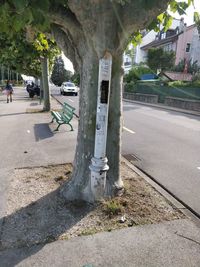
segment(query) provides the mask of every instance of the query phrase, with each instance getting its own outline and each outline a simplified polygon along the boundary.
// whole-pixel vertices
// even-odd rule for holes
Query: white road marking
[[[200,170],[200,167],[197,167],[198,170]]]
[[[135,132],[125,127],[123,127],[123,129],[132,134],[135,134]]]
[[[72,99],[68,99],[69,101],[74,102]]]

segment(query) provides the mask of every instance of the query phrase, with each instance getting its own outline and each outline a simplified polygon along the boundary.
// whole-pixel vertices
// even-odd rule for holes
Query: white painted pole
[[[112,56],[110,53],[106,52],[103,58],[99,62],[99,72],[98,93],[97,104],[96,123],[95,144],[94,153],[94,157],[92,158],[90,167],[91,173],[91,189],[95,200],[99,200],[103,197],[105,193],[106,179],[106,174],[109,168],[107,164],[108,161],[106,157],[106,150],[107,132],[108,116],[109,104],[110,88],[111,78],[112,60]]]

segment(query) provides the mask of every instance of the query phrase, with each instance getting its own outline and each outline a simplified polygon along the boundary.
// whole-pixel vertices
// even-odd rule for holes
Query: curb
[[[200,114],[199,112],[197,112],[189,110],[185,110],[172,107],[166,106],[162,106],[154,104],[143,102],[131,100],[123,98],[123,101],[133,103],[142,105],[147,106],[153,107],[164,110],[168,110],[170,111],[182,113],[188,115],[198,116],[199,118]]]
[[[145,180],[155,189],[170,202],[187,217],[189,217],[199,228],[200,226],[200,215],[198,214],[189,207],[177,197],[173,194],[166,188],[160,184],[152,177],[145,173],[134,165],[129,161],[122,156],[123,160],[127,165],[130,169],[140,176]]]

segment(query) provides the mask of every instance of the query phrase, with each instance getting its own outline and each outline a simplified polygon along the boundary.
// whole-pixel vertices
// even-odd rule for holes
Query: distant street
[[[68,95],[64,96],[60,94],[60,87],[52,86],[51,87],[51,92],[58,101],[63,104],[65,102],[66,102],[70,105],[76,108],[75,113],[77,115],[79,115],[79,96]]]
[[[134,164],[150,175],[200,215],[200,140],[200,118],[196,116],[181,114],[183,113],[162,110],[142,105],[124,102],[124,124],[122,152],[127,158],[135,159]],[[78,97],[72,96],[59,96],[59,87],[51,92],[62,102],[67,102],[78,110]]]

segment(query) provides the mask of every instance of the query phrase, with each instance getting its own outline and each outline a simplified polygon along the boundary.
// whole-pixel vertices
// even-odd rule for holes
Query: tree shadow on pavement
[[[32,102],[34,103],[30,103],[30,106],[38,106],[39,104],[40,103]]]
[[[62,235],[62,239],[64,239],[64,235],[70,228],[76,224],[91,211],[94,207],[93,205],[83,202],[67,202],[60,196],[60,191],[63,186],[62,184],[58,189],[33,202],[30,204],[5,217],[0,220],[0,225],[2,225],[0,240],[0,266],[15,266],[20,262],[42,249],[45,244],[57,240]]]
[[[0,117],[8,117],[6,116],[10,117],[8,116],[22,115],[27,115],[27,113],[25,112],[19,112],[17,113],[12,113],[4,114],[0,114]]]
[[[49,126],[48,123],[42,123],[38,124],[35,124],[34,127],[34,131],[36,143],[37,142],[41,140],[53,137],[54,135]]]

